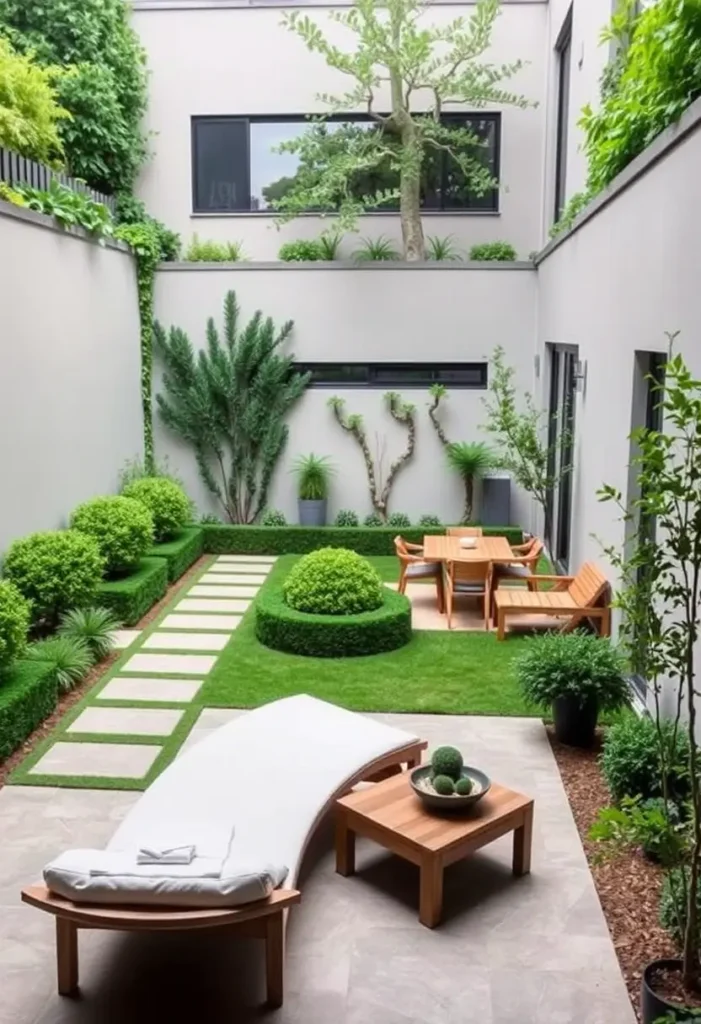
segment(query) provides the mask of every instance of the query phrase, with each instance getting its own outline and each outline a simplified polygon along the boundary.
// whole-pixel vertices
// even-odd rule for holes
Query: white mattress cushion
[[[196,844],[211,836],[213,821],[230,828],[234,836],[219,879],[206,878],[196,893],[192,879],[145,880],[131,877],[127,890],[110,886],[111,902],[142,902],[190,906],[218,906],[242,903],[233,880],[243,865],[270,876],[272,884],[294,888],[307,840],[325,806],[359,770],[374,760],[417,741],[416,736],[306,695],[299,695],[266,704],[237,718],[178,758],[159,776],[126,816],[107,846],[108,851],[130,853],[146,845],[157,846],[177,833],[178,842]],[[56,892],[75,901],[102,902],[106,897],[97,894],[92,883],[107,886],[103,876],[80,877],[64,870]],[[54,888],[56,861],[45,869],[46,884]],[[262,898],[259,890],[248,899]]]

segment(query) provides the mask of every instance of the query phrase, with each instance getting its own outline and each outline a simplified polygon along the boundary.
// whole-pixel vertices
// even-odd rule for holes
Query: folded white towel
[[[220,878],[224,861],[218,858],[204,857],[194,857],[188,864],[161,863],[139,864],[135,854],[126,852],[122,853],[103,851],[92,851],[88,869],[90,876],[126,877],[203,878]]]
[[[192,845],[179,845],[181,846],[158,847],[141,847],[137,854],[137,865],[155,864],[186,865],[191,863],[196,855],[196,847]]]

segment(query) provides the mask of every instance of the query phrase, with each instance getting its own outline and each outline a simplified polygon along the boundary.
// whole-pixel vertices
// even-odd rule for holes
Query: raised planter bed
[[[51,667],[39,661],[17,661],[0,683],[0,762],[16,750],[33,731],[56,707],[58,697],[55,678]]]
[[[168,580],[172,583],[181,577],[187,570],[202,554],[204,537],[202,528],[198,526],[191,526],[182,530],[170,541],[153,546],[148,553],[148,558],[162,558],[166,560],[168,567]]]
[[[98,590],[97,603],[102,606],[110,608],[126,627],[133,625],[166,593],[168,585],[168,561],[162,557],[147,557],[141,560],[135,573],[120,579],[102,582]]]

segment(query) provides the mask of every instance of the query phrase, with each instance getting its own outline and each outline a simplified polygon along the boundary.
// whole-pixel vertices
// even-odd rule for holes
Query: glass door
[[[571,533],[572,501],[572,473],[574,448],[576,375],[577,348],[561,346],[550,346],[550,391],[548,437],[549,454],[548,475],[559,482],[550,491],[546,513],[545,538],[551,554],[559,571],[566,571],[569,565]]]

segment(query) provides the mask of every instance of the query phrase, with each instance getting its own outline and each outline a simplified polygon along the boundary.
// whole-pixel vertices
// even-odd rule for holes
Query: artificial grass
[[[192,526],[183,529],[169,541],[155,545],[148,552],[149,557],[163,558],[167,561],[168,569],[168,579],[171,584],[181,577],[203,552],[203,532],[200,526]]]
[[[98,589],[97,601],[103,607],[109,608],[125,626],[135,625],[164,595],[168,587],[168,563],[162,558],[147,557],[141,560],[135,572],[119,579],[102,582]]]

